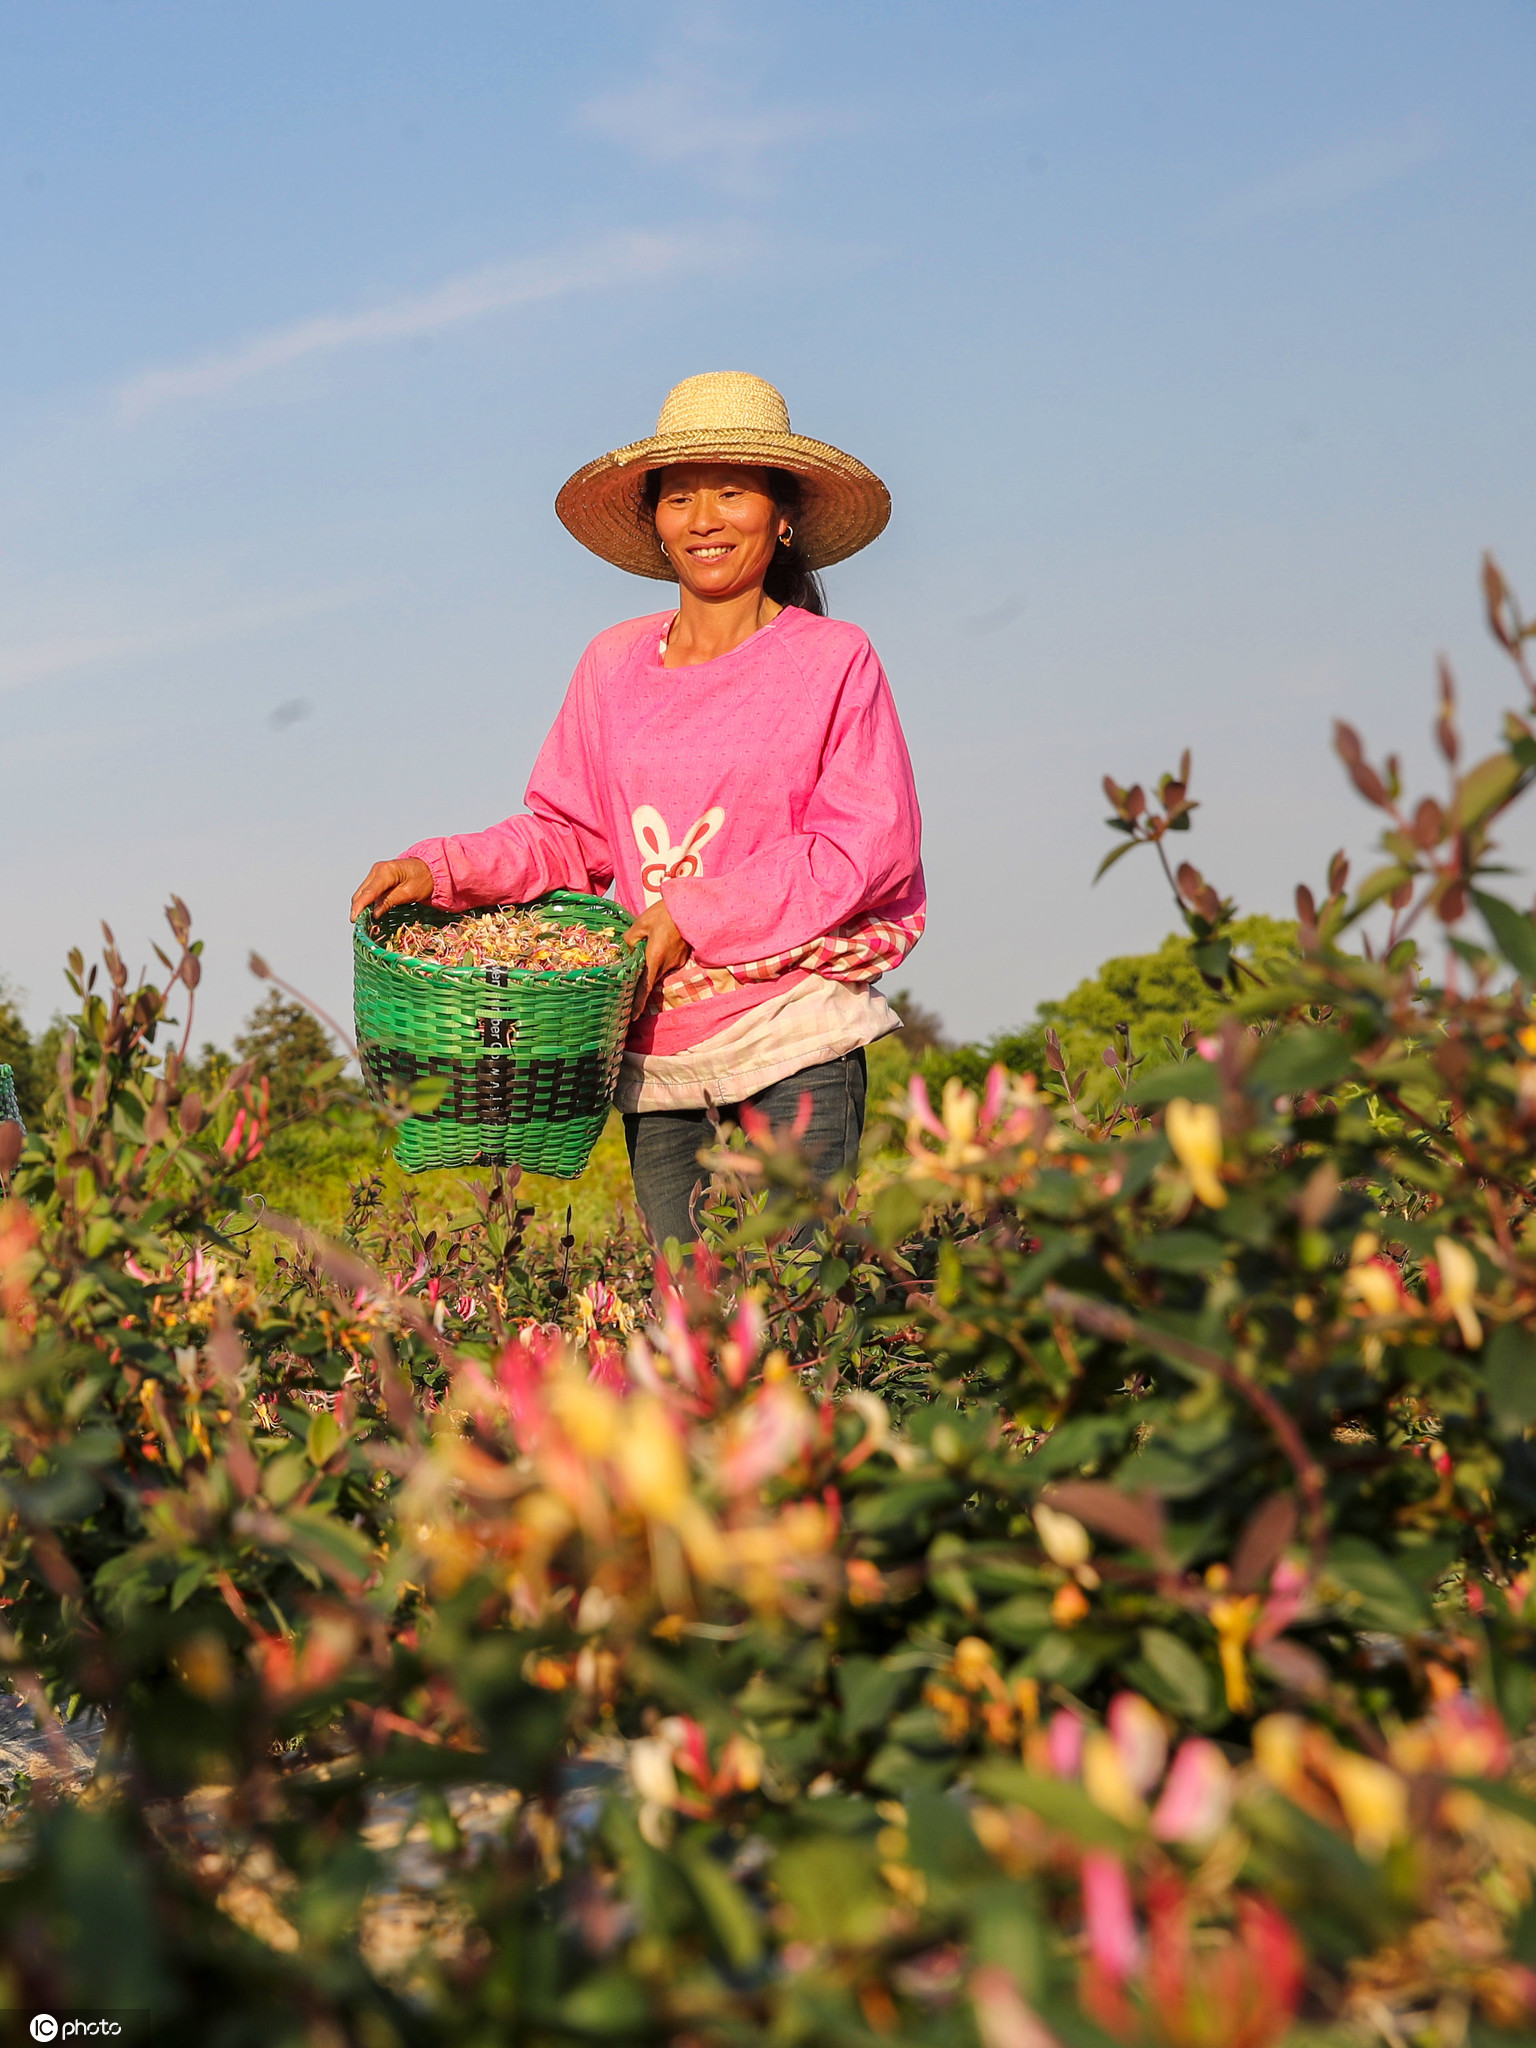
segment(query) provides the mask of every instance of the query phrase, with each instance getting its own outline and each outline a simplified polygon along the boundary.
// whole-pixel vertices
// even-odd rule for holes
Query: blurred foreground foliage
[[[285,1216],[256,1185],[288,1128],[318,1159],[395,1113],[366,1106],[319,1057],[285,1109],[259,1048],[212,1064],[167,1041],[167,1002],[191,1000],[200,954],[179,902],[163,987],[132,987],[109,935],[100,986],[72,959],[77,1008],[50,1097],[0,1215],[0,1663],[56,1752],[12,1791],[0,1838],[3,2002],[18,2009],[116,2007],[157,2043],[933,2044],[935,2048],[1267,2048],[1268,2043],[1452,2044],[1536,2039],[1536,922],[1490,888],[1493,826],[1536,778],[1536,733],[1511,712],[1500,748],[1463,767],[1447,675],[1440,714],[1449,789],[1413,804],[1342,727],[1353,781],[1383,814],[1384,865],[1351,891],[1343,861],[1285,927],[1244,927],[1167,836],[1188,829],[1188,763],[1154,797],[1110,783],[1125,848],[1163,859],[1208,1003],[1190,1030],[1126,1042],[1107,1019],[1087,1004],[1050,1027],[1038,1066],[955,1075],[935,1100],[920,1072],[890,1113],[900,1141],[868,1163],[857,1188],[816,1188],[792,1144],[748,1115],[717,1168],[709,1242],[680,1272],[654,1267],[622,1215],[600,1238],[534,1231],[515,1175],[465,1176],[432,1210],[382,1172],[355,1175],[334,1229]],[[105,1731],[93,1777],[72,1777],[58,1715],[99,1708]],[[1527,630],[1492,570],[1490,621],[1525,676]],[[1089,1086],[1070,1031],[1111,1024]]]

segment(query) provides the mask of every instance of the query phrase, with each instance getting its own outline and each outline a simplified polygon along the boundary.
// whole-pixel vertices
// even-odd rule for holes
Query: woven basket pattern
[[[406,1120],[394,1152],[406,1170],[485,1163],[513,1164],[562,1179],[582,1173],[607,1119],[645,952],[639,946],[610,966],[560,972],[467,966],[449,967],[395,955],[372,937],[366,912],[354,927],[355,1031],[366,1078],[381,1098],[387,1087],[439,1076],[449,1084],[444,1100],[431,1115]],[[577,923],[621,937],[633,920],[612,902],[576,892],[556,890],[527,907],[546,909],[562,923]],[[461,915],[413,905],[386,912],[371,929],[386,938],[406,922],[450,923]]]
[[[9,1064],[0,1063],[0,1122],[12,1121],[21,1124],[22,1120],[15,1085],[14,1070]]]

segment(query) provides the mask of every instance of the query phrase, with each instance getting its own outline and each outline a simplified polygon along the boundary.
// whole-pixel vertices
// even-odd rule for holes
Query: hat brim
[[[851,556],[881,534],[890,517],[890,495],[881,480],[862,463],[832,446],[799,435],[758,430],[726,429],[655,436],[609,453],[577,471],[557,494],[556,511],[563,524],[586,548],[628,572],[657,580],[677,581],[675,569],[661,553],[642,490],[647,472],[670,464],[713,461],[782,468],[797,476],[803,493],[795,522],[798,550],[812,569],[824,568]]]

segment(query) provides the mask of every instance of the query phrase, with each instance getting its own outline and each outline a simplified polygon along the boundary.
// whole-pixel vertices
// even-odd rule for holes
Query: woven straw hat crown
[[[688,378],[668,392],[653,436],[608,453],[575,473],[560,491],[555,508],[564,525],[589,549],[628,571],[659,580],[676,580],[671,564],[661,553],[643,493],[647,472],[672,464],[705,460],[786,469],[798,479],[801,497],[795,520],[797,549],[811,568],[822,568],[849,556],[878,536],[889,519],[890,500],[884,484],[865,465],[831,445],[792,432],[786,400],[769,382],[745,372],[712,372]]]

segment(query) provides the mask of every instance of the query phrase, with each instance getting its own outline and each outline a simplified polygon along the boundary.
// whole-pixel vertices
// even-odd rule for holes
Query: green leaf
[[[886,1725],[911,1687],[915,1676],[912,1671],[894,1670],[870,1656],[845,1657],[837,1669],[837,1683],[843,1706],[842,1727],[844,1736],[852,1741]]]
[[[1374,871],[1361,882],[1348,913],[1351,921],[1404,884],[1412,880],[1414,871],[1400,863],[1394,863]]]
[[[876,1243],[883,1249],[892,1249],[917,1228],[921,1221],[924,1205],[921,1199],[909,1185],[903,1182],[896,1182],[882,1189],[875,1199],[871,1210],[871,1229]]]
[[[1214,1066],[1201,1058],[1194,1059],[1158,1068],[1136,1080],[1127,1091],[1127,1100],[1138,1106],[1156,1106],[1180,1097],[1196,1102],[1218,1102],[1220,1095],[1220,1078]]]
[[[1025,1663],[1027,1675],[1073,1692],[1081,1691],[1107,1662],[1118,1661],[1124,1639],[1116,1635],[1083,1629],[1069,1631],[1054,1630],[1041,1638]]]
[[[209,1570],[209,1560],[199,1557],[183,1567],[173,1583],[169,1604],[172,1611],[178,1610],[204,1580]]]
[[[852,1947],[879,1941],[885,1933],[889,1907],[877,1874],[873,1847],[842,1836],[820,1834],[790,1843],[776,1858],[772,1873],[777,1890],[792,1910],[802,1938]]]
[[[1502,752],[1485,759],[1471,768],[1458,784],[1455,806],[1455,820],[1464,829],[1482,819],[1506,800],[1516,788],[1524,772],[1521,762],[1509,752]]]
[[[929,1876],[951,1884],[967,1884],[994,1874],[996,1868],[976,1837],[963,1806],[952,1797],[931,1791],[918,1791],[906,1800],[910,1861]]]
[[[1536,924],[1531,917],[1499,898],[1480,891],[1473,891],[1473,900],[1503,957],[1527,985],[1536,985]]]
[[[1517,1324],[1501,1325],[1490,1338],[1484,1352],[1484,1386],[1490,1415],[1500,1436],[1519,1435],[1536,1417],[1536,1335]]]
[[[1530,1826],[1536,1825],[1536,1800],[1505,1782],[1467,1777],[1451,1781],[1488,1804],[1517,1817]]]
[[[986,1634],[992,1639],[1012,1648],[1027,1648],[1052,1627],[1050,1595],[1043,1592],[1020,1592],[987,1612],[984,1622]]]
[[[955,1500],[957,1481],[945,1478],[902,1482],[876,1493],[862,1496],[855,1504],[850,1519],[858,1530],[869,1533],[907,1526],[918,1527],[927,1511],[951,1504]]]
[[[1134,850],[1139,841],[1129,840],[1110,851],[1100,863],[1092,879],[1094,884],[1118,861]]]
[[[1226,938],[1216,938],[1191,946],[1191,959],[1197,971],[1210,984],[1219,985],[1225,980],[1232,952],[1232,941]]]
[[[1208,1718],[1213,1708],[1213,1671],[1183,1639],[1169,1631],[1154,1627],[1143,1628],[1140,1639],[1142,1665],[1149,1677],[1149,1691],[1158,1703],[1196,1724]]]
[[[445,1076],[429,1076],[418,1080],[411,1086],[408,1097],[408,1107],[410,1115],[418,1117],[430,1117],[441,1105],[448,1093],[450,1084]]]
[[[1034,1773],[1017,1763],[990,1760],[977,1765],[972,1775],[977,1789],[987,1798],[1001,1804],[1022,1806],[1089,1847],[1125,1848],[1135,1841],[1133,1833],[1094,1804],[1080,1785]]]
[[[1339,1537],[1329,1553],[1327,1572],[1346,1589],[1345,1610],[1354,1625],[1401,1635],[1413,1635],[1429,1626],[1431,1618],[1427,1597],[1382,1552],[1362,1537]]]
[[[367,1576],[376,1560],[372,1545],[357,1531],[316,1507],[294,1510],[286,1517],[289,1550],[308,1561],[326,1575],[343,1584],[358,1582]]]
[[[267,1464],[263,1473],[262,1490],[267,1500],[275,1507],[282,1507],[309,1481],[311,1474],[307,1458],[296,1450],[280,1454]]]
[[[322,1409],[311,1417],[306,1434],[306,1454],[311,1464],[322,1469],[334,1454],[342,1441],[343,1433],[340,1425],[333,1413]]]
[[[1302,1027],[1287,1031],[1270,1040],[1252,1069],[1251,1080],[1267,1093],[1307,1093],[1330,1085],[1347,1072],[1354,1060],[1353,1050],[1343,1033],[1333,1029]]]
[[[1193,1229],[1182,1229],[1149,1236],[1136,1242],[1132,1253],[1136,1262],[1159,1270],[1183,1274],[1200,1274],[1215,1270],[1224,1263],[1225,1252],[1221,1243],[1207,1232]]]
[[[649,2032],[653,2018],[651,2002],[640,1980],[630,1970],[610,1966],[586,1978],[560,2002],[560,2015],[565,2024],[579,2033],[602,2036],[642,2037]]]
[[[746,1897],[722,1863],[716,1859],[707,1843],[692,1833],[678,1844],[678,1858],[687,1874],[722,1951],[734,1969],[745,1970],[755,1967],[762,1955],[762,1937],[759,1922]]]

